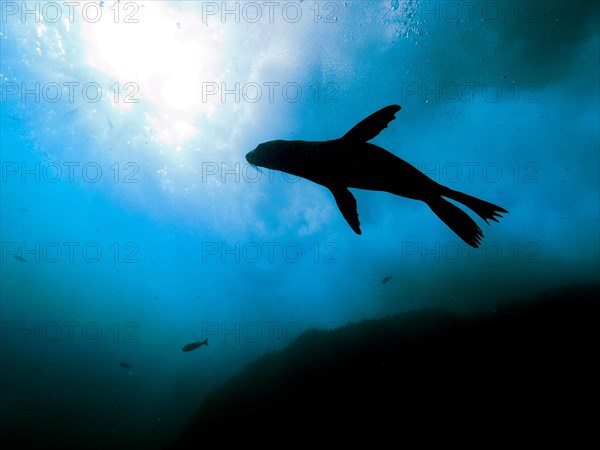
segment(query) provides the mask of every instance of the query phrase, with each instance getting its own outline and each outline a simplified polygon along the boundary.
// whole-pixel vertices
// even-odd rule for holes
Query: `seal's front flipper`
[[[395,114],[402,108],[398,105],[389,105],[372,114],[360,122],[344,135],[342,139],[356,140],[357,141],[366,142],[377,136],[383,129],[387,128],[388,124],[395,118]]]
[[[357,203],[355,198],[351,192],[345,187],[329,187],[335,199],[337,205],[343,216],[356,234],[361,234],[360,225],[357,209]]]

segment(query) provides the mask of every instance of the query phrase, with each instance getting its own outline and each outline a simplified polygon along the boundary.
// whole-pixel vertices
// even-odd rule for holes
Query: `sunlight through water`
[[[128,82],[136,84],[134,89],[140,93],[148,104],[146,119],[154,127],[157,141],[173,148],[178,148],[198,133],[196,125],[199,115],[211,116],[216,104],[207,101],[203,103],[199,90],[203,80],[218,78],[220,60],[216,51],[222,36],[217,23],[211,25],[210,29],[193,14],[171,8],[168,2],[153,2],[148,6],[136,4],[136,8],[140,8],[138,16],[144,20],[126,20],[126,11],[119,11],[125,18],[117,23],[112,14],[104,14],[98,23],[84,22],[80,31],[85,47],[86,63],[106,76],[119,81],[123,85]],[[134,3],[128,3],[132,8]]]

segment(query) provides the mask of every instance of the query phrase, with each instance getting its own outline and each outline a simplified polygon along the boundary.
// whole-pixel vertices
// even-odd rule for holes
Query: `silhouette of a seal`
[[[410,164],[384,149],[368,142],[386,128],[401,108],[397,105],[390,105],[379,110],[360,122],[341,138],[328,141],[294,141],[276,140],[263,143],[245,156],[250,164],[295,175],[325,186],[331,191],[341,213],[355,233],[361,234],[356,199],[347,188],[382,191],[425,202],[440,219],[468,244],[477,248],[483,236],[481,229],[464,211],[448,201],[444,197],[457,201],[468,207],[489,224],[489,220],[497,221],[506,210],[498,206],[439,184]]]

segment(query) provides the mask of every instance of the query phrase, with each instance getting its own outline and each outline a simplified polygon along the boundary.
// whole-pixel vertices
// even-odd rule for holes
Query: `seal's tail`
[[[478,248],[483,237],[483,234],[480,228],[466,213],[456,206],[440,196],[432,200],[427,201],[428,205],[437,216],[464,241],[473,247]],[[472,210],[489,224],[488,220],[493,220],[497,222],[498,218],[502,217],[501,213],[509,213],[505,209],[493,204],[454,190],[448,189],[441,194],[447,197],[457,201],[463,204]]]
[[[488,220],[492,220],[498,223],[498,218],[502,218],[501,213],[508,214],[508,211],[501,207],[491,203],[452,189],[448,189],[442,195],[462,203],[473,211],[489,224]]]

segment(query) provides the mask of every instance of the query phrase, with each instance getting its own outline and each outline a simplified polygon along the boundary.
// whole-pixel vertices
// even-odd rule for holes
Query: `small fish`
[[[381,280],[381,284],[385,284],[391,280],[392,278],[392,276],[388,276],[390,275],[386,276]]]
[[[120,367],[125,368],[131,368],[134,367],[130,364],[126,362],[122,361],[119,363]]]
[[[26,263],[26,259],[19,255],[15,254],[12,256],[17,260],[23,263]]]
[[[208,346],[208,339],[203,340],[205,341],[198,341],[185,345],[182,349],[183,352],[189,352],[198,348],[204,345]]]

